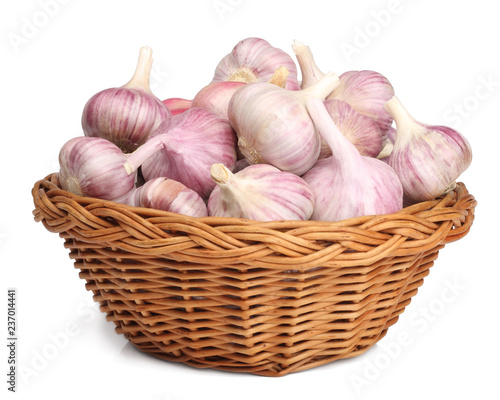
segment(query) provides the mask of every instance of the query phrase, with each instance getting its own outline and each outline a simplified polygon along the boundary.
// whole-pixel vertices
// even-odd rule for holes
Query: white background
[[[72,399],[111,398],[152,400],[205,399],[392,399],[457,398],[500,399],[498,384],[500,350],[498,345],[500,269],[495,225],[498,215],[498,170],[500,86],[499,17],[493,1],[378,0],[374,1],[252,1],[246,0],[166,1],[28,0],[20,2],[2,2],[0,8],[1,31],[1,166],[4,178],[0,199],[1,330],[0,385],[2,399],[7,391],[6,317],[8,288],[18,289],[18,370],[17,399],[33,399],[47,396]],[[258,35],[293,55],[290,45],[295,38],[311,46],[320,69],[339,73],[354,69],[373,69],[386,75],[409,111],[420,121],[454,126],[468,138],[475,154],[471,168],[460,177],[478,201],[476,219],[469,235],[444,249],[416,297],[381,342],[362,356],[279,378],[270,378],[198,369],[161,361],[134,350],[97,309],[67,255],[61,239],[33,221],[31,189],[36,181],[57,170],[58,149],[69,139],[82,134],[80,120],[84,104],[95,92],[127,83],[134,69],[140,46],[150,45],[154,52],[152,87],[158,98],[177,97],[191,98],[211,80],[216,65],[241,38]]]

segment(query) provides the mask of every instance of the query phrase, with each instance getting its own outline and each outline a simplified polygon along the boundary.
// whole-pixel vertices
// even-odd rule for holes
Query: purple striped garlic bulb
[[[64,144],[60,150],[59,155],[60,170],[58,176],[60,184],[62,189],[78,195],[116,201],[134,189],[136,174],[127,174],[123,167],[128,157],[116,145],[103,138],[82,136],[73,138]]]
[[[290,72],[286,83],[285,88],[289,90],[299,90],[300,86],[297,80],[297,69],[294,61],[287,53],[280,49],[273,46],[265,40],[257,37],[249,37],[238,42],[231,52],[221,59],[215,70],[212,82],[231,81],[244,82],[248,83],[253,82],[268,82],[278,67],[283,66]]]
[[[149,135],[159,126],[162,121],[171,115],[169,110],[152,92],[149,86],[150,75],[152,64],[152,49],[144,45],[140,50],[139,58],[134,75],[128,83],[120,87],[106,89],[95,94],[87,101],[82,114],[82,126],[85,136],[94,137],[100,137],[108,140],[115,144],[125,153],[129,153],[133,151],[146,141]]]
[[[125,167],[130,174],[140,166],[144,179],[149,180],[160,177],[164,177],[178,181],[196,192],[206,201],[215,185],[210,174],[210,166],[214,163],[221,163],[230,169],[234,169],[237,160],[236,147],[236,135],[229,122],[217,116],[209,110],[197,107],[189,109],[164,121],[145,144],[141,146],[128,157]]]
[[[378,159],[361,155],[354,145],[342,134],[330,116],[324,104],[317,99],[313,99],[308,102],[307,107],[315,126],[331,148],[332,156],[320,160],[302,177],[310,186],[315,197],[315,208],[311,220],[337,221],[349,218],[370,215],[384,214],[396,212],[402,208],[403,192],[402,186],[396,173],[390,166]]]
[[[223,119],[228,120],[228,109],[229,103],[233,95],[238,89],[246,84],[246,82],[234,81],[222,81],[220,82],[212,82],[201,89],[195,96],[192,102],[192,107],[199,107],[208,109]],[[273,74],[269,82],[280,87],[285,87],[286,82],[290,72],[284,67],[280,66]]]
[[[414,119],[404,107],[396,95],[386,103],[385,107],[394,119],[396,126],[396,134],[392,152],[387,163],[396,171],[402,183],[405,197],[405,203],[415,203],[433,199],[454,188],[456,179],[468,168],[472,160],[472,151],[470,145],[465,137],[454,129],[444,126],[430,125],[422,123]]]
[[[260,221],[291,220],[308,220],[313,212],[314,204],[314,196],[307,183],[297,175],[282,171],[268,164],[251,165],[234,174],[221,164],[213,164],[210,170],[212,177],[217,184],[208,201],[208,211],[210,216],[243,218]]]
[[[324,104],[329,113],[336,125],[343,135],[351,141],[360,153],[361,155],[373,157],[377,157],[380,153],[383,147],[384,141],[384,137],[374,120],[356,111],[347,103],[343,101],[335,99],[325,100]],[[322,150],[319,158],[325,158],[331,155],[331,150],[327,142],[322,137]]]
[[[306,89],[294,91],[284,89],[268,82],[249,83],[238,89],[232,97],[228,107],[228,118],[238,137],[238,148],[250,164],[268,163],[284,171],[301,175],[311,168],[318,159],[321,148],[321,140],[307,111],[306,104],[309,99],[316,98],[323,100],[338,85],[338,77],[333,73],[328,73],[314,85]]]
[[[347,71],[339,76],[340,83],[335,89],[326,99],[337,99],[345,101],[357,111],[373,119],[378,125],[383,135],[385,135],[391,126],[393,122],[392,116],[384,109],[384,104],[395,95],[394,88],[385,76],[377,72],[369,70],[363,70],[359,71]]]
[[[160,177],[148,181],[134,191],[133,195],[130,198],[127,204],[138,207],[143,207],[172,212],[193,217],[204,217],[208,215],[206,204],[198,194],[181,183],[171,179]]]
[[[340,83],[331,94],[327,95],[327,100],[332,99],[337,99],[346,102],[353,107],[356,111],[373,119],[378,125],[383,135],[385,135],[393,122],[392,118],[383,107],[386,102],[394,96],[394,88],[386,77],[377,72],[369,70],[363,70],[359,71],[349,71],[342,73],[339,77]],[[313,85],[324,75],[316,64],[310,47],[298,41],[294,41],[292,47],[298,61],[302,76],[301,88],[304,89]]]
[[[228,120],[228,106],[231,98],[236,91],[242,86],[246,84],[245,82],[231,81],[224,81],[220,82],[213,82],[202,88],[193,98],[192,107],[199,107],[208,109],[223,119]]]
[[[181,113],[185,111],[193,106],[192,104],[193,100],[186,99],[182,98],[178,98],[174,97],[175,98],[170,98],[162,100],[162,102],[169,110],[171,114],[172,115],[176,115]]]

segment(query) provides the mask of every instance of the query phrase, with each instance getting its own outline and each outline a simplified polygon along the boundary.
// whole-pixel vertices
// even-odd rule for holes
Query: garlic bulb
[[[218,116],[228,121],[228,109],[229,103],[234,93],[242,86],[246,84],[246,82],[233,81],[223,81],[221,82],[213,82],[204,87],[196,94],[192,102],[192,107],[200,107],[208,109]],[[269,82],[280,87],[285,87],[289,72],[285,67],[281,66],[273,73]]]
[[[232,51],[223,58],[216,67],[214,75],[213,82],[228,81],[249,82],[268,82],[273,74],[279,66],[285,67],[290,73],[286,83],[285,88],[289,90],[299,90],[300,86],[297,80],[297,71],[296,66],[293,60],[287,53],[280,49],[274,47],[264,39],[253,37],[249,37],[236,44]]]
[[[396,124],[396,136],[392,153],[388,163],[396,172],[399,176],[404,187],[405,202],[412,203],[434,199],[453,187],[456,179],[468,168],[472,160],[472,151],[467,139],[454,129],[443,126],[429,125],[419,122],[412,117],[396,96],[395,96],[384,105],[393,118]]]
[[[357,111],[373,119],[378,125],[383,135],[386,134],[393,121],[392,117],[384,108],[385,103],[394,96],[394,88],[385,76],[377,72],[369,70],[363,70],[359,71],[347,71],[339,76],[340,83],[335,89],[326,99],[337,99],[345,101]]]
[[[384,138],[377,124],[370,118],[356,111],[347,103],[343,101],[335,99],[331,99],[324,102],[326,108],[338,128],[342,133],[357,149],[361,155],[373,157],[377,157],[383,148]],[[322,150],[319,158],[325,158],[331,155],[331,150],[326,141],[322,137]]]
[[[169,99],[162,100],[162,102],[169,110],[171,114],[172,115],[176,115],[181,113],[192,107],[192,100],[190,100],[182,98],[167,98]]]
[[[91,137],[100,137],[108,140],[115,144],[126,153],[131,152],[146,141],[147,137],[155,130],[164,119],[170,116],[169,110],[151,91],[149,85],[150,74],[152,63],[152,49],[146,46],[141,48],[139,58],[135,72],[131,80],[122,87],[106,89],[94,95],[87,101],[82,114],[82,126],[85,135]]]
[[[228,106],[231,98],[236,91],[242,86],[246,84],[245,82],[231,81],[223,81],[221,82],[212,82],[200,90],[195,96],[192,103],[192,107],[199,107],[208,109],[223,119],[228,120]]]
[[[369,70],[363,70],[359,71],[347,71],[339,76],[340,83],[331,94],[327,95],[327,100],[332,99],[337,99],[346,102],[350,105],[357,111],[373,119],[378,125],[383,135],[386,134],[392,123],[392,118],[383,107],[386,102],[394,96],[394,88],[385,76],[377,72]],[[292,47],[298,61],[302,76],[301,89],[309,87],[317,82],[324,75],[316,64],[310,47],[298,41],[294,41]]]
[[[251,165],[234,174],[221,164],[213,164],[210,170],[212,177],[217,184],[208,201],[208,211],[210,216],[242,218],[261,221],[288,220],[308,220],[313,212],[314,204],[314,198],[311,190],[305,181],[298,176],[291,173],[283,172],[273,166],[265,164]]]
[[[236,162],[236,135],[229,122],[218,117],[209,110],[202,108],[191,108],[164,121],[148,141],[129,156],[125,168],[130,172],[134,171],[142,164],[141,171],[145,179],[149,180],[159,177],[166,177],[180,182],[198,193],[205,201],[215,185],[210,175],[210,166],[214,163],[222,163],[232,170]]]
[[[281,170],[301,175],[313,166],[319,157],[321,146],[321,140],[315,129],[305,106],[307,101],[312,98],[324,99],[338,84],[338,77],[333,73],[328,73],[314,85],[304,90],[293,91],[287,90],[266,82],[248,83],[237,90],[231,99],[228,109],[229,121],[238,135],[238,146],[241,152],[250,164],[267,163],[273,165]]]
[[[123,165],[126,161],[127,157],[116,145],[103,138],[81,136],[71,139],[62,146],[59,155],[60,172],[58,177],[62,189],[79,195],[93,197],[108,200],[115,200],[125,195],[133,189],[135,184],[135,174],[130,175],[123,169]]]
[[[144,207],[167,211],[194,217],[203,217],[208,215],[206,204],[198,194],[181,183],[167,178],[160,177],[148,181],[134,191],[133,197],[129,200],[129,205],[140,207]]]
[[[401,209],[403,193],[402,186],[397,175],[392,168],[385,163],[373,157],[362,156],[351,142],[342,134],[333,121],[323,103],[317,99],[313,99],[308,102],[307,107],[315,126],[329,145],[332,151],[332,156],[318,161],[314,167],[303,175],[303,179],[309,184],[315,197],[315,208],[311,220],[335,221],[359,216],[392,213]]]

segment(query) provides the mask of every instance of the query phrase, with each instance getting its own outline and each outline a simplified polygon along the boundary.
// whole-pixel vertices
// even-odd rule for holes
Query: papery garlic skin
[[[373,119],[378,125],[383,135],[386,134],[393,121],[392,116],[384,109],[384,104],[395,95],[393,86],[385,76],[377,72],[369,70],[363,70],[359,71],[347,71],[339,76],[340,83],[326,99],[338,99],[346,102],[350,105],[357,111]]]
[[[297,80],[297,69],[293,60],[287,53],[280,49],[272,46],[270,43],[263,39],[255,37],[249,37],[238,42],[230,53],[223,57],[217,66],[214,73],[213,82],[228,81],[235,81],[248,83],[253,82],[268,82],[278,67],[282,66],[287,68],[289,72],[289,76],[286,83],[285,88],[289,90],[299,90],[300,86]]]
[[[221,164],[214,164],[211,168],[211,174],[217,185],[213,190],[208,201],[208,211],[210,216],[242,218],[260,221],[293,220],[308,220],[312,214],[314,206],[314,197],[307,183],[300,177],[291,173],[283,172],[273,166],[266,164],[251,165],[234,174]]]
[[[402,208],[403,192],[402,185],[393,169],[383,162],[375,158],[360,155],[357,149],[340,131],[336,126],[322,102],[316,99],[311,99],[307,106],[316,127],[332,149],[332,156],[318,161],[313,168],[301,177],[309,184],[315,197],[315,208],[311,219],[325,221],[337,221],[360,216],[393,213],[398,211]]]
[[[140,49],[139,60],[134,75],[130,81],[122,87],[105,89],[93,95],[86,103],[82,115],[82,127],[85,135],[89,137],[99,137],[107,139],[118,146],[125,154],[133,151],[146,141],[147,137],[156,129],[163,120],[171,115],[168,109],[151,91],[149,85],[149,79],[152,63],[151,48],[145,46]]]
[[[346,102],[335,99],[331,99],[324,102],[326,108],[336,125],[342,133],[357,149],[361,155],[373,157],[377,157],[382,150],[385,137],[374,120],[358,112]],[[325,158],[331,155],[331,149],[322,137],[322,150],[319,158]]]
[[[193,100],[186,99],[182,98],[170,98],[162,100],[162,102],[169,110],[172,116],[173,115],[177,115],[183,112],[192,107]]]
[[[209,110],[202,108],[193,108],[164,121],[157,130],[153,133],[148,141],[129,156],[125,168],[130,172],[134,171],[142,164],[141,170],[145,179],[149,180],[159,177],[166,177],[180,182],[196,192],[206,201],[215,185],[209,171],[211,165],[215,163],[221,163],[233,170],[237,159],[236,148],[236,135],[229,122],[217,116]]]
[[[159,177],[146,182],[145,184],[135,190],[133,200],[130,205],[138,207],[144,207],[172,212],[192,217],[204,217],[208,215],[206,204],[198,194],[181,183],[167,178]]]
[[[321,140],[315,129],[305,106],[306,102],[311,98],[318,98],[323,99],[338,83],[338,77],[332,73],[328,73],[315,85],[305,90],[295,91],[287,90],[266,82],[249,83],[237,90],[231,99],[228,109],[229,121],[237,133],[239,149],[250,164],[268,163],[284,171],[301,175],[313,166],[319,157],[321,146]]]
[[[60,170],[58,177],[62,189],[79,195],[93,197],[113,201],[125,195],[135,187],[135,174],[127,174],[123,168],[123,164],[127,158],[117,146],[105,139],[82,136],[74,138],[65,143],[60,150],[59,157]]]
[[[387,163],[396,171],[403,185],[405,198],[405,203],[410,204],[434,199],[453,187],[456,180],[470,165],[472,160],[472,151],[469,143],[463,135],[449,127],[424,124],[414,119],[404,107],[396,95],[384,105],[393,118],[396,124],[396,136],[391,155]]]

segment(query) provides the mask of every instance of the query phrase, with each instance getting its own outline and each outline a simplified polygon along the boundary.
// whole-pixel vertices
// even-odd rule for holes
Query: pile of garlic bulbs
[[[389,80],[378,72],[367,70],[345,72],[340,75],[330,72],[323,73],[316,65],[310,47],[294,40],[292,47],[298,66],[289,54],[260,38],[247,38],[239,42],[216,66],[213,80],[200,90],[192,100],[172,97],[161,101],[152,93],[149,84],[152,61],[152,48],[142,46],[133,78],[122,87],[106,89],[92,96],[85,105],[82,116],[83,135],[70,140],[61,148],[59,179],[62,188],[79,195],[95,197],[134,206],[154,208],[194,217],[214,216],[244,218],[262,221],[283,220],[308,220],[335,221],[358,216],[393,213],[407,205],[436,198],[454,187],[456,179],[469,167],[472,157],[470,145],[460,133],[448,127],[424,124],[414,119],[398,99]]]

